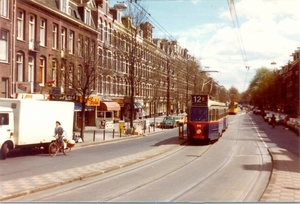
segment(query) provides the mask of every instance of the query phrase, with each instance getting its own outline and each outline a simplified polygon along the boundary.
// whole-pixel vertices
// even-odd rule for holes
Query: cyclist
[[[54,131],[54,135],[57,136],[58,136],[58,140],[60,147],[61,148],[65,148],[64,138],[66,135],[66,133],[62,127],[60,122],[58,121],[56,121],[56,126]]]
[[[271,124],[273,128],[275,128],[276,120],[275,115],[273,113],[271,119]]]

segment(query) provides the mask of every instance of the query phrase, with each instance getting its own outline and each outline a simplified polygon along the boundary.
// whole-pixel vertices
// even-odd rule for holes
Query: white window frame
[[[69,52],[70,54],[74,54],[74,38],[75,34],[74,36],[74,31],[70,30],[69,37]]]
[[[34,50],[35,40],[35,17],[34,15],[30,15],[29,18],[29,35],[28,33],[29,41],[29,49],[30,49]]]
[[[56,60],[52,60],[51,73],[51,79],[55,81],[55,85],[56,83],[57,69],[57,61]]]
[[[68,7],[69,3],[69,0],[61,0],[59,1],[60,5],[60,10],[63,12],[68,13],[69,9],[69,5]]]
[[[62,51],[66,51],[66,47],[67,37],[67,29],[63,27],[61,31],[61,49]]]
[[[58,26],[57,24],[53,24],[52,29],[52,49],[58,50],[57,49],[58,43]]]
[[[19,82],[23,82],[24,80],[24,56],[23,54],[19,52],[18,54],[17,52],[17,59],[16,64],[17,62],[16,73],[17,71],[16,76],[16,81]]]
[[[90,25],[91,25],[91,10],[86,8],[85,11],[85,24]]]
[[[9,16],[9,4],[10,0],[0,0],[0,16],[4,18],[8,18]]]
[[[9,35],[8,36],[9,32],[9,31],[2,29],[4,30],[0,30],[0,48],[1,46],[0,53],[0,61],[3,62],[8,62],[8,47],[9,41],[8,43],[9,37],[8,39]]]
[[[28,59],[28,82],[33,82],[34,80],[34,58],[33,56],[29,56]]]
[[[24,40],[24,11],[20,10],[18,10],[17,15],[17,39],[22,40]]]
[[[45,84],[45,72],[46,66],[45,68],[46,64],[46,61],[44,57],[40,57],[39,62],[39,73],[40,71],[39,76],[39,81],[41,84]]]
[[[42,46],[46,46],[46,21],[45,19],[41,19],[40,22],[40,45]]]

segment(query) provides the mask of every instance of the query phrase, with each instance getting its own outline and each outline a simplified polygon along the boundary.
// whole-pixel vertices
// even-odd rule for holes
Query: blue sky
[[[232,21],[228,4],[229,0],[141,0],[137,2],[146,9],[150,14],[149,21],[155,26],[154,31],[153,38],[171,38],[177,40],[180,46],[188,49],[190,54],[196,57],[202,67],[209,67],[210,70],[216,70],[220,73],[209,73],[213,78],[228,89],[233,86],[241,92],[247,89],[250,81],[254,76],[258,68],[265,67],[272,69],[279,69],[293,59],[290,56],[295,50],[300,49],[300,0],[235,0],[234,3],[238,21]],[[112,7],[115,3],[123,1],[109,0],[109,5]],[[276,65],[271,65],[271,62],[276,62]],[[250,69],[246,69],[248,65]]]

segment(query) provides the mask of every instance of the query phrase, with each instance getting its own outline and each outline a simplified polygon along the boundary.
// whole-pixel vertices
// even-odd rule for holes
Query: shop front
[[[97,106],[96,125],[97,127],[102,128],[107,128],[113,125],[113,123],[115,123],[119,121],[120,119],[120,106],[117,102],[111,101],[101,101],[100,104],[100,106]]]
[[[100,104],[100,97],[98,96],[89,96],[89,98],[86,103],[85,106],[85,119],[84,126],[96,126],[96,106],[97,108]],[[74,119],[75,123],[74,126],[76,129],[81,128],[81,124],[83,119],[82,114],[82,102],[81,97],[78,97],[76,101],[75,102],[75,110]]]

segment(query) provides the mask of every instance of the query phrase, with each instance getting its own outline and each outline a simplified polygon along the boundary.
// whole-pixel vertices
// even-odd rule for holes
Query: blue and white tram
[[[228,106],[224,103],[218,102],[210,99],[209,95],[192,95],[192,99],[188,107],[187,135],[189,140],[192,141],[200,140],[209,142],[216,141],[221,137],[223,132],[227,129],[228,125]]]

